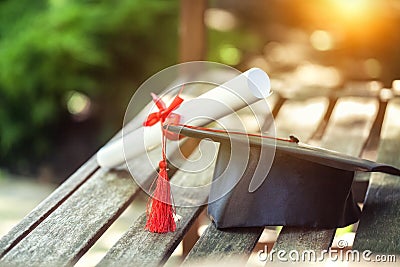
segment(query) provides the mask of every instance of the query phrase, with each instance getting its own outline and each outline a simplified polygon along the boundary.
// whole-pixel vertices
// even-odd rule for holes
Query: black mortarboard
[[[168,126],[168,130],[187,136],[204,139],[209,139],[220,143],[209,199],[208,213],[218,228],[280,225],[327,228],[343,227],[358,221],[361,210],[353,198],[351,187],[355,171],[378,171],[396,175],[400,175],[400,170],[392,166],[350,156],[336,152],[293,142],[250,136],[246,136],[224,132],[216,132],[183,126]],[[230,162],[233,144],[241,144],[250,148],[247,156],[249,160],[241,158],[246,163],[244,172],[236,167],[238,162]],[[268,172],[261,174],[261,180],[254,175],[261,159],[260,154],[265,153],[275,153]],[[257,185],[257,190],[251,190],[254,177],[262,182]]]

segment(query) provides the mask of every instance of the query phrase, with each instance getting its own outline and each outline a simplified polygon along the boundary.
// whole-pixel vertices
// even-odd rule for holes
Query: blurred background
[[[191,1],[89,0],[0,0],[0,217],[5,218],[12,213],[5,203],[20,203],[22,208],[13,218],[24,215],[82,164],[121,128],[126,107],[135,90],[150,76],[168,66],[189,60],[206,60],[220,62],[237,68],[242,71],[252,67],[261,67],[272,77],[273,90],[288,97],[307,87],[317,92],[327,90],[340,90],[350,84],[362,82],[400,90],[400,83],[394,81],[400,78],[400,0],[246,0],[195,0]],[[17,219],[2,228],[1,237]]]
[[[242,71],[255,66],[263,68],[274,79],[276,91],[283,83],[288,91],[306,86],[324,88],[342,87],[347,81],[360,81],[377,80],[388,86],[399,76],[400,54],[400,32],[397,28],[400,21],[400,0],[317,0],[303,1],[297,0],[241,1],[237,0],[193,1],[186,7],[180,1],[145,1],[121,0],[117,2],[108,0],[89,1],[65,0],[10,1],[2,0],[0,4],[0,164],[2,172],[37,178],[58,184],[67,177],[102,145],[121,127],[124,112],[130,98],[142,82],[158,71],[173,64],[189,60],[208,60],[224,63],[235,67]],[[186,23],[199,28],[197,38],[185,40],[184,32]],[[184,7],[190,15],[188,19],[180,11]],[[202,10],[204,16],[196,19],[197,10]]]

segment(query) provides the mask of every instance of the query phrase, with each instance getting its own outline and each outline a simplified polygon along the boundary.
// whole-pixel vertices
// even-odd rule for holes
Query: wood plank
[[[275,120],[276,136],[281,137],[289,137],[289,135],[293,134],[303,142],[309,139],[317,129],[317,128],[323,117],[328,107],[329,103],[328,99],[324,97],[317,97],[304,100],[287,100],[280,110]]]
[[[365,201],[363,210],[353,247],[354,249],[363,250],[370,250],[375,253],[393,253],[400,254],[400,178],[396,176],[388,175],[380,173],[373,173],[370,180],[370,184]],[[388,104],[382,128],[381,141],[378,150],[378,156],[377,161],[391,164],[400,168],[400,160],[399,156],[400,146],[400,99],[392,99]]]
[[[332,242],[336,229],[317,230],[314,228],[309,228],[291,227],[283,227],[279,234],[278,238],[273,248],[276,250],[280,250],[282,249],[286,251],[295,250],[300,252],[306,250],[313,250],[318,251],[322,250],[327,249],[327,244],[329,244],[328,247]]]
[[[217,262],[226,262],[227,260],[234,259],[238,267],[245,264],[251,252],[256,244],[264,229],[264,227],[233,228],[218,230],[212,222],[211,223],[185,259],[182,265],[185,266],[189,266],[195,264],[201,265],[205,260],[214,264]]]
[[[20,242],[13,247],[0,261],[0,265],[16,265],[28,262],[32,265],[48,265],[59,266],[70,265],[76,262],[94,243],[131,202],[139,189],[128,172],[123,170],[119,171],[116,170],[108,171],[104,169],[98,169],[95,173],[41,223]],[[147,176],[149,179],[155,176],[155,170],[150,166],[143,164],[142,174]],[[154,150],[147,155],[139,156],[136,160],[140,166],[140,161],[147,161],[149,157],[159,157],[159,151]]]
[[[198,262],[205,259],[205,257],[211,257],[213,261],[225,261],[233,259],[238,260],[236,257],[240,259],[246,260],[259,239],[264,227],[234,229],[220,230],[216,229],[213,223],[211,223],[195,245],[192,250],[185,259],[184,264],[189,264]],[[301,137],[311,136],[313,132],[317,129],[317,125],[306,123],[307,119],[318,121],[322,120],[324,113],[329,102],[324,98],[316,98],[316,99],[301,101],[290,100],[285,102],[278,114],[275,124],[277,127],[277,136],[283,136],[288,133],[287,129],[294,123],[301,133]],[[307,115],[299,116],[297,121],[290,119],[286,121],[285,117],[294,113],[291,112],[299,112],[301,105],[308,111]],[[274,104],[278,103],[275,100]],[[306,105],[311,105],[311,108]]]
[[[325,148],[334,150],[354,156],[360,156],[363,146],[366,141],[378,110],[378,101],[375,99],[371,99],[356,97],[346,97],[338,100],[331,117],[322,140],[321,146]],[[322,250],[330,248],[336,229],[310,229],[294,227],[283,227],[283,228],[273,248],[276,250],[284,250],[288,251],[294,249],[301,251],[308,249]]]
[[[0,239],[0,259],[13,247],[24,238],[55,210],[70,196],[84,183],[88,180],[91,175],[98,169],[98,166],[95,157],[93,157],[82,166],[68,179],[60,186],[48,197],[43,201],[22,220],[19,224],[12,228],[13,229]]]
[[[355,156],[359,156],[361,153],[366,140],[367,140],[379,108],[379,104],[378,100],[374,98],[352,97],[345,97],[339,99],[337,103],[322,139],[321,146],[327,149],[335,150],[347,154]]]
[[[220,230],[216,229],[215,224],[210,223],[203,234],[189,253],[185,259],[184,264],[187,265],[198,262],[207,258],[208,261],[211,256],[213,261],[223,261],[228,260],[233,256],[236,260],[236,256],[243,256],[243,259],[247,259],[262,233],[265,227],[241,228],[235,228]]]
[[[38,226],[21,242],[11,249],[0,261],[0,265],[22,265],[29,262],[30,265],[35,266],[45,265],[62,266],[73,264],[97,239],[119,215],[130,202],[132,197],[132,192],[135,192],[136,188],[132,178],[125,172],[111,172],[107,173],[100,169],[94,176],[83,185],[57,209],[51,214]]]
[[[96,160],[96,155],[94,155],[73,174],[50,195],[44,200],[33,210],[26,216],[25,216],[21,222],[14,227],[4,236],[0,240],[0,259],[10,250],[15,246],[48,217],[53,212],[81,186],[90,179],[99,167]],[[147,105],[143,111],[139,113],[137,117],[126,125],[125,129],[128,130],[139,128],[146,115],[150,105]],[[122,131],[121,129],[108,143],[116,139],[121,137]]]
[[[199,206],[198,203],[206,203],[209,189],[207,187],[202,190],[193,189],[209,184],[211,181],[215,162],[206,169],[199,173],[192,173],[179,170],[171,180],[172,183],[181,187],[181,190],[177,190],[173,192],[174,199],[175,203],[179,203],[181,206],[176,208],[177,214],[183,218],[178,222],[176,231],[172,233],[160,234],[154,233],[144,230],[146,219],[145,213],[136,221],[124,235],[108,252],[99,264],[99,266],[108,266],[112,265],[123,266],[127,265],[138,266],[158,266],[164,263],[174,250],[199,214],[203,210],[204,205]],[[193,159],[198,156],[198,151],[189,158]]]

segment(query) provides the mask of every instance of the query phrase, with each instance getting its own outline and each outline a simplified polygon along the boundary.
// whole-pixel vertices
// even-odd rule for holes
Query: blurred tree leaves
[[[51,153],[52,138],[56,136],[58,127],[68,119],[65,102],[66,96],[70,91],[82,92],[88,95],[98,107],[94,116],[108,128],[114,129],[107,124],[121,125],[123,112],[130,97],[141,82],[151,74],[169,65],[176,63],[178,2],[157,0],[150,1],[132,0],[113,1],[109,0],[37,0],[33,1],[25,0],[1,0],[0,5],[0,165],[7,165],[27,161],[30,157],[39,158],[47,153]]]

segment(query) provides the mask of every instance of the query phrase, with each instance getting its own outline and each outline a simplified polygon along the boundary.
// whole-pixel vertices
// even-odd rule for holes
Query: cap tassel
[[[147,220],[145,228],[151,232],[160,233],[174,232],[176,228],[176,224],[174,218],[175,211],[172,205],[171,189],[168,177],[167,170],[167,163],[165,158],[159,162],[159,170],[156,187],[154,192],[152,198],[148,204],[147,209]]]
[[[171,104],[167,107],[163,101],[156,95],[152,93],[152,97],[159,111],[149,114],[146,120],[143,124],[145,126],[151,126],[161,121],[162,141],[162,159],[159,163],[159,169],[156,187],[150,200],[147,205],[147,220],[145,228],[151,232],[162,233],[173,232],[176,228],[176,224],[174,218],[176,214],[171,193],[171,187],[169,181],[167,170],[166,149],[166,138],[168,137],[175,140],[179,139],[179,135],[169,133],[163,129],[163,125],[169,116],[173,115],[172,111],[179,107],[183,100],[179,95],[183,89],[183,85],[179,92],[175,97]],[[179,121],[179,115],[174,115],[174,120]]]

